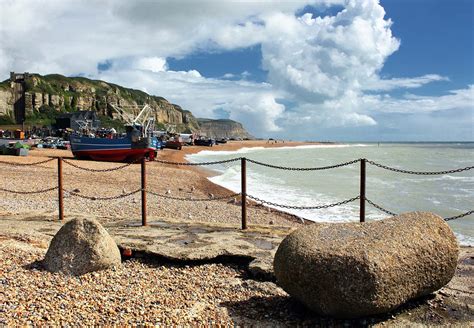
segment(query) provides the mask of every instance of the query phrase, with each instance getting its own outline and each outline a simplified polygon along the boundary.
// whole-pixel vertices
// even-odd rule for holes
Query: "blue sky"
[[[229,0],[127,1],[95,1],[94,7],[87,1],[54,1],[0,0],[2,11],[0,15],[0,73],[6,80],[10,71],[29,71],[43,74],[58,73],[70,76],[80,75],[112,82],[162,96],[201,117],[218,118],[225,117],[240,121],[254,136],[306,140],[369,141],[474,141],[474,0],[342,0],[233,2]]]

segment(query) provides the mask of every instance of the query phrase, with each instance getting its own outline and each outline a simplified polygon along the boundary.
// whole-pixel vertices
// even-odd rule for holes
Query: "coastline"
[[[0,255],[5,259],[0,266],[0,272],[5,272],[5,293],[8,297],[0,324],[18,325],[35,323],[61,325],[82,322],[86,324],[139,324],[148,323],[170,325],[174,324],[197,325],[228,324],[277,326],[282,325],[371,325],[375,326],[404,325],[464,324],[473,320],[472,303],[472,247],[461,247],[456,275],[446,287],[424,299],[412,301],[389,315],[346,321],[318,317],[301,307],[272,281],[263,281],[250,277],[247,265],[217,259],[207,262],[170,262],[137,258],[124,262],[120,268],[91,273],[76,278],[43,271],[38,263],[43,258],[52,235],[41,222],[55,223],[59,227],[61,223],[57,221],[57,191],[35,195],[8,194],[1,191],[0,216],[9,217],[15,229],[0,232]],[[300,222],[274,209],[252,205],[248,207],[249,231],[239,232],[241,206],[231,199],[202,202],[171,200],[150,195],[148,199],[149,222],[154,229],[162,229],[161,223],[172,220],[184,226],[203,222],[214,228],[239,233],[241,238],[255,238],[258,233],[275,234],[277,230],[287,233],[300,226]],[[153,162],[147,162],[148,189],[167,196],[189,198],[205,198],[211,193],[217,196],[230,194],[228,190],[207,180],[212,171],[194,166],[174,166]],[[103,225],[123,224],[146,234],[144,242],[153,243],[145,228],[140,227],[140,194],[109,201],[88,200],[65,194],[65,219],[83,216],[98,218]],[[116,171],[97,173],[79,170],[64,163],[64,189],[77,189],[81,195],[113,196],[140,188],[140,165],[131,165]],[[57,176],[57,162],[54,161],[36,166],[1,165],[0,179],[5,182],[4,188],[14,190],[39,190],[55,185]],[[203,150],[232,151],[247,147],[266,147],[266,141],[256,142],[238,142],[212,147],[186,147],[180,151],[165,149],[158,158],[165,161],[186,162],[185,156]],[[35,163],[51,156],[72,159],[72,153],[62,150],[37,149],[28,157],[1,156],[0,160],[12,163]],[[77,165],[91,169],[108,169],[122,165],[117,163],[74,161]],[[268,147],[313,145],[317,143],[285,143]],[[184,247],[183,239],[172,240],[173,247]],[[34,221],[41,225],[38,233],[31,228]],[[17,220],[23,222],[23,228],[18,227]]]

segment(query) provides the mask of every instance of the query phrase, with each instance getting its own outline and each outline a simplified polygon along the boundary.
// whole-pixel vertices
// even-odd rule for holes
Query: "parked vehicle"
[[[201,146],[207,146],[212,147],[215,143],[215,141],[216,140],[208,138],[210,139],[199,138],[201,139],[195,139],[194,141],[194,145]]]
[[[179,139],[181,138],[172,138],[172,139],[165,141],[164,147],[167,148],[179,150],[181,150],[183,146],[183,142]]]

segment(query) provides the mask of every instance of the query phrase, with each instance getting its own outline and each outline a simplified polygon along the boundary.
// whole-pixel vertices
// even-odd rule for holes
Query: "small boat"
[[[148,119],[148,123],[145,125],[148,116],[151,108],[147,104],[134,120],[130,119],[129,124],[125,125],[126,134],[122,136],[114,133],[104,136],[100,134],[82,133],[82,134],[75,132],[71,134],[70,141],[71,151],[77,159],[89,159],[101,161],[133,162],[145,157],[152,161],[156,157],[157,151],[161,146],[157,137],[151,132],[154,122],[153,118]]]
[[[127,131],[126,135],[122,137],[104,138],[82,135],[75,133],[71,134],[70,138],[71,150],[77,159],[89,159],[101,161],[114,161],[121,162],[123,161],[132,162],[147,156],[151,161],[155,158],[158,142],[157,138],[150,136],[142,137],[139,125],[134,127],[126,126]]]

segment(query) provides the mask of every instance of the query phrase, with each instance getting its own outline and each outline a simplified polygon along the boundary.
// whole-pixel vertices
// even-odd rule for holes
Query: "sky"
[[[474,141],[474,0],[300,0],[277,1],[187,0],[162,1],[142,0],[0,0],[0,80],[8,79],[10,71],[46,74],[57,73],[69,76],[80,76],[107,81],[161,96],[202,118],[228,118],[241,122],[250,133],[257,137],[328,141]]]

